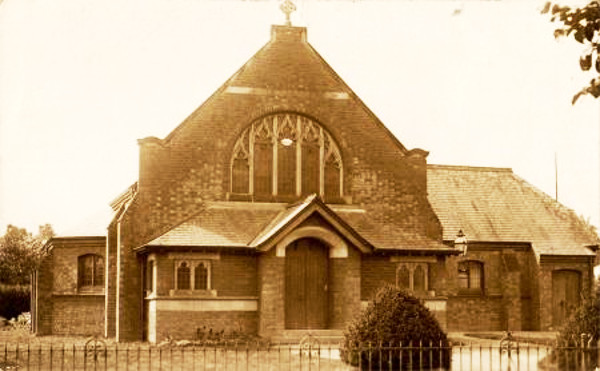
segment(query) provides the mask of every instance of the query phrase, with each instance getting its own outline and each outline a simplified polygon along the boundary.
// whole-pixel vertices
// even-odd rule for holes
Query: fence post
[[[586,361],[586,356],[588,352],[586,350],[586,344],[587,344],[586,340],[587,334],[583,333],[579,336],[581,337],[580,352],[581,361],[582,365],[581,365],[583,370],[587,370]]]

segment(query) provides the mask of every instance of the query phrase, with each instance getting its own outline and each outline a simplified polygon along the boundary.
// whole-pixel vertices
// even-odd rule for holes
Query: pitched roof
[[[271,39],[260,49],[209,98],[163,140],[168,142],[177,136],[183,128],[194,123],[194,118],[200,114],[211,99],[215,99],[222,94],[240,94],[305,96],[318,94],[327,99],[351,99],[370,116],[375,124],[381,128],[400,150],[404,155],[409,152],[405,147],[353,91],[307,40],[307,31],[305,27],[298,27],[273,25],[271,31]],[[414,153],[418,153],[422,156],[427,156],[429,152],[418,149]]]
[[[427,174],[429,200],[443,227],[443,240],[454,240],[461,229],[470,241],[525,242],[531,243],[534,250],[538,255],[592,255],[586,246],[597,244],[599,239],[574,212],[514,174],[511,169],[455,166],[429,165]]]
[[[250,242],[282,211],[282,204],[267,204],[245,203],[241,205],[237,202],[210,203],[199,213],[148,243],[145,245],[174,246],[249,247]]]
[[[340,205],[325,205],[317,196],[309,196],[299,203],[289,205],[278,203],[210,202],[201,212],[148,243],[144,246],[234,247],[258,249],[270,246],[300,223],[315,213],[321,216],[347,239],[364,252],[373,248],[381,250],[410,251],[454,252],[454,250],[437,241],[401,230],[396,226],[373,221],[366,210],[350,206]]]

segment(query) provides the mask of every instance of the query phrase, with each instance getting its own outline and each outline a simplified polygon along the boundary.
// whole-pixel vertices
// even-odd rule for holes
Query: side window
[[[396,286],[401,289],[418,293],[422,293],[428,290],[428,264],[423,262],[408,262],[404,263],[398,263],[396,270]]]
[[[189,263],[186,261],[184,261],[179,263],[177,267],[176,278],[176,288],[179,290],[188,290],[192,287],[190,281],[191,277]]]
[[[102,256],[95,254],[87,254],[78,257],[78,289],[102,289],[104,286],[104,260]]]
[[[459,263],[458,267],[458,271],[459,289],[464,293],[483,293],[483,263],[478,261],[464,261]]]
[[[202,291],[211,290],[211,263],[207,260],[186,260],[176,262],[176,269],[175,276],[176,280],[175,285],[175,290],[193,290]]]
[[[208,284],[208,266],[204,262],[200,262],[195,268],[194,275],[194,290],[205,290],[209,289]]]

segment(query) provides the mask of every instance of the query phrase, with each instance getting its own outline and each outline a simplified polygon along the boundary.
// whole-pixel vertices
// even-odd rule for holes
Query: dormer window
[[[279,201],[290,201],[309,194],[318,194],[328,202],[337,202],[343,197],[343,169],[340,152],[332,137],[322,126],[312,119],[293,113],[282,113],[264,117],[253,122],[242,134],[235,143],[231,163],[231,198],[240,200]]]

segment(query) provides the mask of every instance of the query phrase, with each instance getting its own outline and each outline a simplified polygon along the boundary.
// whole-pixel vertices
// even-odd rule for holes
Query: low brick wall
[[[197,330],[203,327],[216,331],[225,330],[226,332],[235,331],[251,334],[257,334],[258,330],[258,317],[257,312],[253,311],[157,311],[156,316],[157,325],[156,338],[158,343],[169,336],[175,339],[181,339],[194,340],[197,336]]]
[[[506,330],[506,320],[503,311],[503,300],[501,296],[473,297],[455,297],[449,298],[447,304],[447,327],[448,331],[499,331]]]
[[[52,324],[52,335],[104,335],[104,295],[70,295],[68,296],[54,296],[53,301]]]

